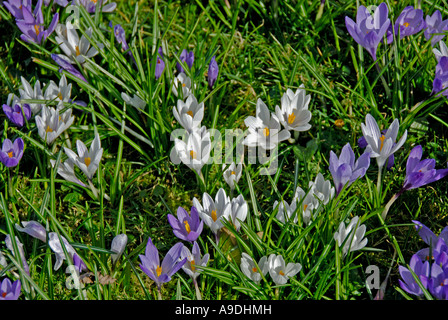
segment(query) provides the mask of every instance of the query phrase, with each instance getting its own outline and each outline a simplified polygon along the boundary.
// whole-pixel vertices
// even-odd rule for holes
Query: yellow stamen
[[[232,170],[231,175],[236,175],[235,171],[233,171]]]
[[[280,275],[284,276],[285,275],[283,271],[281,269],[279,272]]]
[[[304,206],[304,209],[303,209],[305,212],[308,206],[306,203]]]
[[[162,268],[159,266],[158,265],[156,269],[157,277],[159,277],[160,276],[162,272]]]
[[[188,234],[191,232],[191,229],[189,225],[188,221],[184,221],[185,227],[186,230]]]
[[[63,100],[63,97],[61,92],[60,91],[58,95],[57,95],[60,100]]]
[[[9,159],[10,158],[14,157],[13,156],[13,152],[12,151],[8,152]]]
[[[36,35],[39,35],[40,31],[39,29],[39,25],[34,25],[34,30],[35,28]]]
[[[265,127],[263,130],[263,134],[266,138],[267,137],[270,135],[270,131],[268,127]]]
[[[409,24],[410,23],[406,22],[402,25],[407,28],[409,25]]]
[[[288,124],[292,124],[294,121],[296,117],[294,113],[295,112],[291,113],[292,114],[288,115]]]
[[[196,267],[195,266],[195,260],[193,260],[190,262],[191,266],[191,270],[194,271],[195,271]]]
[[[47,126],[46,130],[47,134],[49,132],[53,132],[53,130],[54,129],[50,128],[50,126]]]
[[[76,56],[79,56],[81,54],[80,51],[79,47],[77,46],[75,46]]]
[[[380,152],[382,150],[384,141],[385,140],[385,136],[383,134],[380,138],[381,143],[380,148]]]
[[[212,218],[215,223],[217,219],[217,215],[216,210],[212,210],[211,215]]]
[[[87,167],[89,166],[91,162],[91,158],[90,157],[86,157],[85,159],[84,157],[84,161]]]
[[[195,151],[191,150],[190,153],[190,157],[193,159],[197,159],[197,155]]]
[[[184,83],[182,83],[182,87],[186,87],[186,84]]]
[[[193,118],[193,116],[194,116],[192,111],[191,110],[187,112],[185,112]]]

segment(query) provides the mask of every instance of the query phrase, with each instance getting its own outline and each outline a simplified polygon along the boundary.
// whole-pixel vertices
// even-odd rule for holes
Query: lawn
[[[445,35],[448,31],[448,6],[445,1],[308,1],[304,0],[270,1],[240,0],[191,1],[41,1],[9,0],[0,5],[0,97],[2,102],[0,172],[0,299],[17,300],[438,300],[448,300],[448,178],[448,52]]]

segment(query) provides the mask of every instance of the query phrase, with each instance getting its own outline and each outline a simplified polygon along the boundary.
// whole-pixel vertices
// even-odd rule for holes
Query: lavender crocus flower
[[[409,269],[400,265],[399,268],[399,272],[403,280],[398,280],[401,288],[407,292],[415,295],[420,296],[424,294],[421,288],[417,283]],[[430,266],[428,261],[422,262],[418,255],[414,254],[410,261],[409,266],[412,271],[420,280],[423,287],[427,290],[427,283],[430,271]]]
[[[402,188],[399,193],[400,194],[405,191],[420,187],[443,178],[448,175],[448,169],[435,169],[435,159],[427,159],[421,160],[422,156],[422,146],[417,144],[411,151],[408,158],[406,166],[406,177]]]
[[[337,196],[346,184],[349,185],[359,178],[362,178],[365,174],[370,165],[370,155],[368,152],[364,152],[355,162],[355,156],[353,150],[348,142],[342,149],[339,159],[334,152],[330,151],[329,169],[334,181],[335,189]]]
[[[79,0],[73,0],[73,4],[76,5],[81,5],[86,8],[86,9],[88,13],[95,13],[97,7],[103,12],[110,12],[114,11],[117,5],[115,2],[114,2],[107,4],[108,0]]]
[[[3,140],[2,148],[0,151],[0,161],[7,167],[13,167],[17,166],[19,162],[23,155],[24,147],[24,142],[22,138],[17,138],[14,142],[14,144],[11,140],[7,139]]]
[[[19,240],[17,236],[15,236],[15,241],[17,246],[18,252],[20,257],[16,257],[17,259],[20,258],[23,268],[23,269],[28,275],[30,274],[29,270],[29,266],[26,259],[24,250],[23,245]],[[15,252],[13,243],[10,235],[8,234],[5,239],[5,242],[6,246],[13,254],[15,257]]]
[[[25,7],[29,9],[29,11],[31,11],[32,1],[30,0],[10,0],[6,1],[3,1],[3,5],[7,8],[13,17],[18,20],[22,20],[24,19],[23,12],[23,8]]]
[[[171,226],[176,237],[182,240],[192,242],[197,240],[202,231],[203,227],[203,221],[200,219],[198,211],[195,206],[192,206],[191,211],[191,216],[183,207],[179,207],[177,211],[177,218],[170,214],[168,214],[168,221]]]
[[[20,280],[16,280],[12,284],[9,278],[5,278],[1,283],[0,288],[0,300],[18,300],[18,298],[21,292],[21,284]]]
[[[358,147],[363,149],[367,147],[368,144],[366,138],[363,136],[362,136],[358,139],[357,144],[358,142]],[[394,165],[394,163],[395,159],[394,154],[391,154],[388,159],[387,162],[387,170],[391,170]],[[386,134],[387,130],[385,129],[384,128],[381,132],[382,136],[383,136]],[[393,147],[395,145],[394,143]]]
[[[155,73],[155,78],[156,80],[159,79],[163,72],[165,68],[165,64],[160,55],[158,55],[156,60]]]
[[[44,40],[54,31],[59,20],[59,15],[57,12],[54,16],[47,30],[45,30],[43,25],[44,21],[42,10],[42,0],[39,0],[33,12],[31,12],[31,6],[26,6],[22,8],[23,19],[17,19],[16,23],[19,28],[23,33],[21,36],[21,40],[28,42],[33,42],[37,44],[41,44],[42,40]]]
[[[423,17],[423,11],[420,9],[416,9],[412,6],[406,6],[403,10],[397,19],[394,26],[395,34],[400,34],[400,40],[406,36],[414,35],[422,30],[426,27],[426,23]]]
[[[375,10],[373,16],[370,13],[366,7],[362,5],[358,8],[356,19],[356,24],[350,17],[345,17],[346,28],[355,41],[367,50],[375,62],[377,58],[376,55],[377,48],[387,31],[391,23],[388,17],[388,9],[386,3],[381,3]]]
[[[186,263],[182,267],[183,271],[189,275],[196,282],[196,278],[201,274],[201,269],[198,269],[197,266],[206,266],[209,260],[210,256],[208,253],[204,254],[201,258],[201,252],[199,246],[196,241],[194,241],[192,251],[190,251],[185,245],[183,248],[181,254],[181,259],[187,258]]]
[[[448,97],[448,90],[445,89],[448,88],[448,57],[444,56],[441,56],[436,66],[435,71],[435,77],[433,81],[433,87],[432,94],[436,94],[439,93],[447,97]]]
[[[184,49],[179,57],[179,60],[180,58],[181,62],[186,63],[189,68],[191,69],[194,61],[194,53],[193,51],[189,52],[185,49]],[[177,61],[176,67],[179,73],[185,73],[185,71],[182,65],[178,62]]]
[[[18,98],[11,94],[8,97],[8,102],[2,106],[4,112],[8,119],[16,126],[21,127],[25,124],[25,121],[28,121],[31,117],[31,108],[29,104],[23,104],[23,105],[18,102]]]
[[[445,266],[443,267],[436,263],[431,264],[431,276],[428,282],[427,286],[431,294],[436,298],[440,300],[448,300],[448,268]]]
[[[151,238],[149,238],[147,244],[145,251],[145,255],[139,255],[141,262],[140,267],[144,273],[156,283],[160,294],[162,284],[170,281],[172,276],[186,263],[187,259],[188,258],[180,259],[182,250],[184,246],[181,242],[177,243],[169,250],[161,264],[160,261],[158,249],[153,244]]]
[[[87,82],[87,81],[81,73],[81,72],[76,69],[71,63],[60,55],[56,54],[51,54],[51,58],[60,66],[59,72],[62,73],[62,70],[65,70],[74,76],[78,78],[83,81]]]
[[[122,48],[123,53],[124,52],[128,51],[128,53],[134,62],[135,63],[136,63],[135,59],[131,50],[130,49],[128,44],[127,43],[125,35],[125,32],[123,28],[120,24],[118,24],[113,27],[114,31],[114,35],[117,42],[121,44]],[[112,22],[110,25],[112,26]]]
[[[433,46],[438,42],[444,38],[446,36],[443,34],[437,35],[433,35],[435,34],[442,33],[447,30],[448,30],[448,20],[442,20],[442,16],[440,11],[436,10],[432,15],[432,16],[427,15],[425,21],[427,27],[424,32],[424,35],[426,40],[430,40],[431,38],[431,45]]]
[[[217,78],[219,72],[219,68],[214,55],[211,59],[209,66],[208,73],[208,81],[209,89],[213,89],[212,88],[217,79]]]
[[[31,220],[29,221],[22,221],[22,223],[23,227],[17,224],[15,226],[18,231],[27,233],[29,235],[44,242],[46,242],[46,236],[47,238],[46,230],[40,223],[36,221]]]

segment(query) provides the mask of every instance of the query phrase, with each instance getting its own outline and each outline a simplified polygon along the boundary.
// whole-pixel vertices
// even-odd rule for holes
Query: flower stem
[[[202,300],[201,294],[199,289],[198,284],[196,280],[197,279],[193,279],[194,287],[195,285],[196,296],[197,300]]]
[[[383,220],[385,220],[388,212],[391,206],[395,201],[398,198],[399,194],[397,193],[398,194],[394,194],[386,205],[383,211],[381,216]]]
[[[377,187],[377,194],[378,206],[380,203],[381,195],[382,175],[382,171],[383,167],[379,167],[378,170]]]
[[[386,93],[387,98],[389,99],[391,95],[390,89],[386,81],[381,72],[381,70],[379,66],[378,62],[376,62],[375,65],[380,77]]]
[[[161,291],[161,287],[158,287],[158,291],[157,289],[158,295],[158,300],[164,300],[162,298]]]

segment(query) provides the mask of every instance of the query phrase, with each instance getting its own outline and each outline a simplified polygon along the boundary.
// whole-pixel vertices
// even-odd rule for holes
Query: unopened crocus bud
[[[118,259],[120,258],[124,251],[127,244],[128,238],[126,234],[120,234],[118,235],[113,238],[111,246],[111,251],[116,252],[113,254],[111,254],[111,256],[113,264],[115,264]]]
[[[217,79],[219,68],[214,56],[213,56],[210,62],[208,72],[208,79],[209,89],[213,89],[212,88]]]

